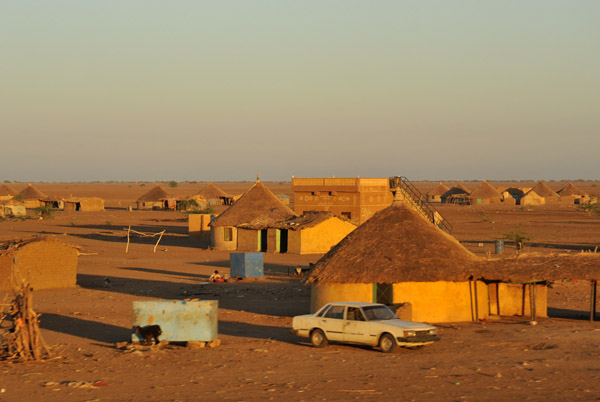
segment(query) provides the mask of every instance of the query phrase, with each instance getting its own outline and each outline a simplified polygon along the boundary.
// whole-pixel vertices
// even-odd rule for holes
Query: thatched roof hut
[[[450,188],[445,185],[441,182],[439,182],[439,183],[434,189],[430,190],[427,194],[428,198],[431,197],[439,197],[450,191]]]
[[[469,198],[472,204],[490,204],[499,203],[502,201],[503,197],[499,190],[487,182],[487,180],[485,180],[470,193]]]
[[[135,201],[139,203],[142,202],[157,202],[169,198],[169,194],[158,184],[157,185],[141,196]]]
[[[30,183],[27,187],[20,191],[19,195],[21,195],[22,200],[44,200],[49,199],[47,195],[41,192],[31,184]]]
[[[555,197],[556,199],[559,195],[548,186],[548,185],[541,181],[540,181],[529,191],[533,191],[536,193],[540,196],[546,198],[551,197]]]
[[[585,192],[576,187],[570,180],[566,185],[556,193],[562,197],[565,196],[576,196],[585,197],[590,196]]]
[[[10,186],[6,184],[3,184],[0,188],[0,199],[4,197],[9,197],[11,198],[16,196],[19,194],[15,189]]]
[[[308,282],[329,283],[380,283],[450,281],[463,281],[468,279],[470,274],[469,268],[481,260],[463,246],[454,238],[436,227],[422,217],[415,211],[402,203],[397,203],[378,212],[366,222],[360,226],[322,257],[315,265]]]
[[[213,199],[218,199],[222,197],[225,198],[233,198],[233,196],[225,192],[219,188],[211,182],[210,182],[197,194],[203,196],[206,200]]]
[[[267,188],[258,180],[251,188],[238,199],[234,205],[229,208],[213,220],[210,224],[211,227],[222,226],[241,227],[257,229],[269,227],[278,222],[283,221],[296,216],[294,212],[286,206]]]

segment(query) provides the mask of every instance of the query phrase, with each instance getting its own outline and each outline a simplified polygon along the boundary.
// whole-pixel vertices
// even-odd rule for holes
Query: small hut
[[[138,210],[166,209],[169,209],[169,200],[171,199],[168,193],[158,184],[140,197],[136,201]]]
[[[233,201],[233,196],[225,192],[219,188],[210,181],[197,195],[202,196],[208,202],[209,206],[231,205]]]
[[[45,205],[45,201],[49,199],[47,195],[46,195],[41,192],[30,183],[27,187],[20,191],[19,195],[23,202],[24,202],[27,209],[41,207]]]
[[[100,198],[96,197],[84,198],[71,197],[64,200],[64,211],[66,212],[70,211],[75,212],[75,211],[88,212],[95,212],[104,210],[104,200]]]
[[[22,202],[17,201],[13,199],[8,200],[0,200],[0,217],[17,217],[26,215],[26,211],[25,204]]]
[[[0,244],[0,291],[11,291],[15,285],[19,286],[22,280],[28,283],[36,290],[45,289],[75,287],[79,252],[77,247],[60,241],[52,237],[39,237],[26,240],[21,240]]]
[[[520,205],[525,206],[529,206],[544,205],[546,201],[546,199],[537,194],[534,190],[529,190],[520,200]]]
[[[438,185],[427,193],[427,201],[441,203],[442,201],[442,196],[449,192],[450,188],[445,185],[440,181]]]
[[[540,180],[529,192],[534,191],[536,194],[545,199],[545,204],[556,204],[560,203],[560,196],[547,185]]]
[[[15,189],[10,186],[6,184],[3,184],[0,188],[0,201],[5,200],[9,200],[13,198],[19,194]]]
[[[297,216],[294,212],[279,201],[275,195],[258,180],[257,180],[251,188],[230,207],[210,222],[211,232],[211,247],[218,250],[236,250],[277,251],[281,249],[282,235],[278,229],[268,229],[274,224]]]
[[[560,197],[561,204],[581,204],[589,200],[589,194],[577,188],[570,180],[564,187],[557,192]]]
[[[484,180],[481,184],[474,189],[469,196],[471,206],[472,205],[482,205],[499,204],[502,202],[503,198],[502,194],[493,186],[486,181],[488,180]]]
[[[462,205],[466,205],[470,203],[468,196],[469,196],[470,192],[465,186],[460,183],[457,183],[449,189],[446,193],[442,195],[442,202],[444,203]]]

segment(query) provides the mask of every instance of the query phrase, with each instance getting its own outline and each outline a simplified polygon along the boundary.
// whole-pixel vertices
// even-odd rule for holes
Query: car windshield
[[[397,319],[397,316],[387,307],[383,305],[378,306],[371,306],[363,307],[363,311],[368,321],[388,320],[393,319]]]

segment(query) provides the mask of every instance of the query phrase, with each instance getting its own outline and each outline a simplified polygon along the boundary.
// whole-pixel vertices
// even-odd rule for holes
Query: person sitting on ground
[[[209,281],[212,282],[214,282],[218,280],[218,279],[222,279],[222,276],[220,275],[218,270],[215,270],[213,274],[209,277]]]

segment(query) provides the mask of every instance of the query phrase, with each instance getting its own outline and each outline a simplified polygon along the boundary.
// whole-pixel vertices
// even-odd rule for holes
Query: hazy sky
[[[0,181],[183,180],[252,180],[258,172],[266,180],[288,180],[292,176],[383,177],[400,174],[412,179],[600,179],[600,1],[559,0],[320,1],[141,1],[53,1],[2,0],[0,10]]]

